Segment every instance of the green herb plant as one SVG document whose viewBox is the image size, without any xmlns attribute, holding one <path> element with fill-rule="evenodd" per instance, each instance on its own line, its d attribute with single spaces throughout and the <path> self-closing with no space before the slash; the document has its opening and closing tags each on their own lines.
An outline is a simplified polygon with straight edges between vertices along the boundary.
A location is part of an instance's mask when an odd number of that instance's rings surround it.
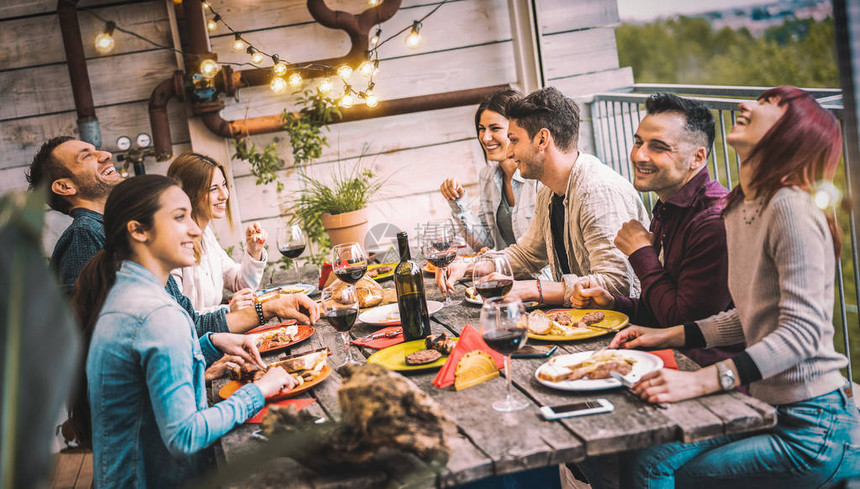
<svg viewBox="0 0 860 489">
<path fill-rule="evenodd" d="M 272 142 L 261 150 L 247 137 L 242 138 L 237 138 L 233 140 L 233 145 L 236 151 L 232 158 L 246 160 L 251 166 L 250 172 L 256 179 L 256 185 L 264 185 L 275 182 L 276 186 L 276 190 L 279 194 L 284 188 L 283 183 L 277 179 L 277 172 L 284 168 L 283 161 L 278 155 L 276 150 L 279 139 L 275 137 Z"/>
<path fill-rule="evenodd" d="M 334 117 L 341 118 L 341 113 L 335 101 L 322 92 L 318 88 L 314 90 L 306 90 L 297 96 L 297 102 L 305 107 L 297 112 L 291 112 L 285 111 L 283 116 L 284 128 L 289 134 L 295 166 L 300 169 L 321 156 L 324 147 L 328 146 L 327 138 L 323 132 L 334 119 Z"/>
</svg>

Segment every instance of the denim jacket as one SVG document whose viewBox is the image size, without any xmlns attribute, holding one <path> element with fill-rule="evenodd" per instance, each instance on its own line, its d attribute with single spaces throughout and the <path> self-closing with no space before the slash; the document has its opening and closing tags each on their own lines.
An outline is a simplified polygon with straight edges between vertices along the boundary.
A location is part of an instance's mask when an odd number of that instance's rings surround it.
<svg viewBox="0 0 860 489">
<path fill-rule="evenodd" d="M 92 417 L 94 487 L 98 488 L 119 487 L 175 487 L 206 470 L 200 451 L 263 408 L 265 398 L 254 383 L 244 386 L 228 399 L 210 408 L 206 397 L 204 374 L 206 366 L 222 354 L 212 346 L 209 333 L 198 339 L 190 317 L 165 290 L 163 286 L 151 272 L 137 263 L 124 261 L 99 315 L 92 337 L 86 367 Z"/>
</svg>

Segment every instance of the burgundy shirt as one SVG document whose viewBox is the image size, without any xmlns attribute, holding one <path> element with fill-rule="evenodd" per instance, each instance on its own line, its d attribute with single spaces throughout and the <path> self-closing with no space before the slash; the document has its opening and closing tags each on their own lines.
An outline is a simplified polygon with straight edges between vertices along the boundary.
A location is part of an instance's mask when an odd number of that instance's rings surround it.
<svg viewBox="0 0 860 489">
<path fill-rule="evenodd" d="M 725 229 L 721 214 L 728 191 L 718 182 L 711 180 L 706 167 L 694 177 L 666 202 L 658 201 L 654 208 L 650 231 L 654 234 L 654 245 L 640 248 L 629 256 L 629 260 L 641 283 L 641 296 L 637 299 L 614 295 L 615 309 L 628 315 L 632 323 L 653 327 L 668 327 L 708 317 L 733 307 L 728 287 L 728 261 Z M 688 348 L 681 351 L 702 366 L 710 365 L 744 350 L 742 344 L 730 347 L 712 348 Z"/>
</svg>

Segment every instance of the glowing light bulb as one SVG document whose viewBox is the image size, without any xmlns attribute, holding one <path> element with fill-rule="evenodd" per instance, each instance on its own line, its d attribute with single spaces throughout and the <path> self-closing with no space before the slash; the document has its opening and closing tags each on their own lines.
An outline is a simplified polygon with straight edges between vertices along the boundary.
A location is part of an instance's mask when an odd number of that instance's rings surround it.
<svg viewBox="0 0 860 489">
<path fill-rule="evenodd" d="M 272 81 L 270 82 L 270 86 L 271 90 L 275 93 L 283 93 L 287 88 L 287 82 L 281 77 L 273 77 Z"/>
<path fill-rule="evenodd" d="M 110 52 L 114 49 L 115 45 L 115 41 L 109 33 L 103 32 L 96 36 L 95 43 L 95 47 L 97 51 L 101 54 L 106 54 Z"/>
<path fill-rule="evenodd" d="M 420 46 L 421 37 L 419 32 L 421 26 L 419 22 L 415 21 L 410 32 L 406 37 L 405 42 L 407 46 L 412 49 L 416 49 Z"/>
<path fill-rule="evenodd" d="M 199 68 L 201 75 L 207 78 L 211 78 L 215 76 L 220 69 L 220 67 L 217 62 L 211 59 L 204 59 L 200 64 Z"/>
<path fill-rule="evenodd" d="M 208 30 L 212 31 L 216 29 L 217 27 L 217 23 L 213 19 L 209 19 L 207 22 L 207 26 Z"/>
<path fill-rule="evenodd" d="M 237 33 L 235 36 L 232 47 L 234 51 L 239 52 L 246 50 L 247 44 L 241 37 L 241 35 Z"/>
<path fill-rule="evenodd" d="M 210 9 L 210 6 L 208 2 L 204 1 L 203 3 L 202 1 L 202 7 L 205 9 Z"/>
<path fill-rule="evenodd" d="M 250 59 L 253 64 L 258 65 L 264 61 L 265 57 L 263 54 L 251 47 L 249 47 L 247 51 L 250 56 Z"/>
<path fill-rule="evenodd" d="M 368 4 L 373 7 L 378 6 L 381 2 L 381 0 L 368 0 Z"/>
<path fill-rule="evenodd" d="M 341 98 L 339 102 L 339 105 L 344 108 L 351 108 L 354 104 L 354 99 L 352 95 L 348 94 L 344 94 Z"/>
<path fill-rule="evenodd" d="M 350 66 L 346 65 L 342 65 L 338 68 L 337 73 L 341 78 L 345 80 L 349 79 L 352 75 L 353 74 L 353 70 Z"/>
<path fill-rule="evenodd" d="M 273 66 L 273 73 L 277 76 L 282 76 L 286 74 L 287 70 L 287 65 L 284 63 L 280 62 L 276 62 Z"/>
<path fill-rule="evenodd" d="M 369 48 L 373 49 L 377 46 L 380 40 L 380 37 L 382 33 L 381 28 L 378 28 L 370 39 L 369 42 Z"/>
<path fill-rule="evenodd" d="M 320 83 L 319 88 L 320 92 L 325 93 L 326 93 L 330 92 L 333 86 L 332 82 L 330 78 L 326 78 Z"/>
<path fill-rule="evenodd" d="M 379 100 L 378 97 L 368 90 L 366 93 L 365 100 L 366 105 L 371 108 L 375 108 L 379 104 Z"/>
<path fill-rule="evenodd" d="M 816 206 L 823 210 L 833 209 L 838 205 L 842 198 L 842 191 L 829 181 L 821 181 L 814 186 L 813 199 Z"/>
<path fill-rule="evenodd" d="M 373 63 L 368 60 L 364 60 L 359 66 L 358 70 L 363 76 L 368 78 L 373 75 L 374 69 Z"/>
<path fill-rule="evenodd" d="M 299 73 L 295 72 L 288 77 L 288 82 L 291 87 L 296 88 L 300 87 L 301 86 L 303 81 L 302 77 Z"/>
</svg>

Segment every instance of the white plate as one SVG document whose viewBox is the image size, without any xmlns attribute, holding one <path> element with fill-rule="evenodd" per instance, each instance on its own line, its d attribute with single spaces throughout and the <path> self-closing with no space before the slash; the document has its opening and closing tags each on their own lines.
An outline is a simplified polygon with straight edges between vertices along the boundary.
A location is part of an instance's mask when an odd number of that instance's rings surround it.
<svg viewBox="0 0 860 489">
<path fill-rule="evenodd" d="M 308 295 L 312 294 L 316 289 L 315 285 L 309 284 L 305 284 L 299 283 L 297 284 L 293 284 L 280 286 L 281 294 L 286 295 L 292 294 L 301 293 Z"/>
<path fill-rule="evenodd" d="M 398 304 L 394 303 L 377 307 L 363 312 L 359 315 L 358 320 L 365 323 L 373 325 L 383 326 L 400 325 Z M 439 301 L 427 301 L 428 314 L 431 316 L 443 308 L 443 304 Z M 394 320 L 392 316 L 398 317 Z"/>
<path fill-rule="evenodd" d="M 599 390 L 620 387 L 621 383 L 613 378 L 601 379 L 585 379 L 554 382 L 544 380 L 539 377 L 539 373 L 544 369 L 549 367 L 549 362 L 546 362 L 535 371 L 535 379 L 540 383 L 551 388 L 569 391 L 584 391 Z M 625 376 L 635 383 L 644 375 L 664 367 L 661 358 L 647 352 L 635 350 L 605 350 L 609 352 L 617 352 L 636 361 L 632 367 L 632 371 Z M 587 351 L 553 357 L 552 362 L 576 363 L 585 360 L 595 352 Z"/>
</svg>

